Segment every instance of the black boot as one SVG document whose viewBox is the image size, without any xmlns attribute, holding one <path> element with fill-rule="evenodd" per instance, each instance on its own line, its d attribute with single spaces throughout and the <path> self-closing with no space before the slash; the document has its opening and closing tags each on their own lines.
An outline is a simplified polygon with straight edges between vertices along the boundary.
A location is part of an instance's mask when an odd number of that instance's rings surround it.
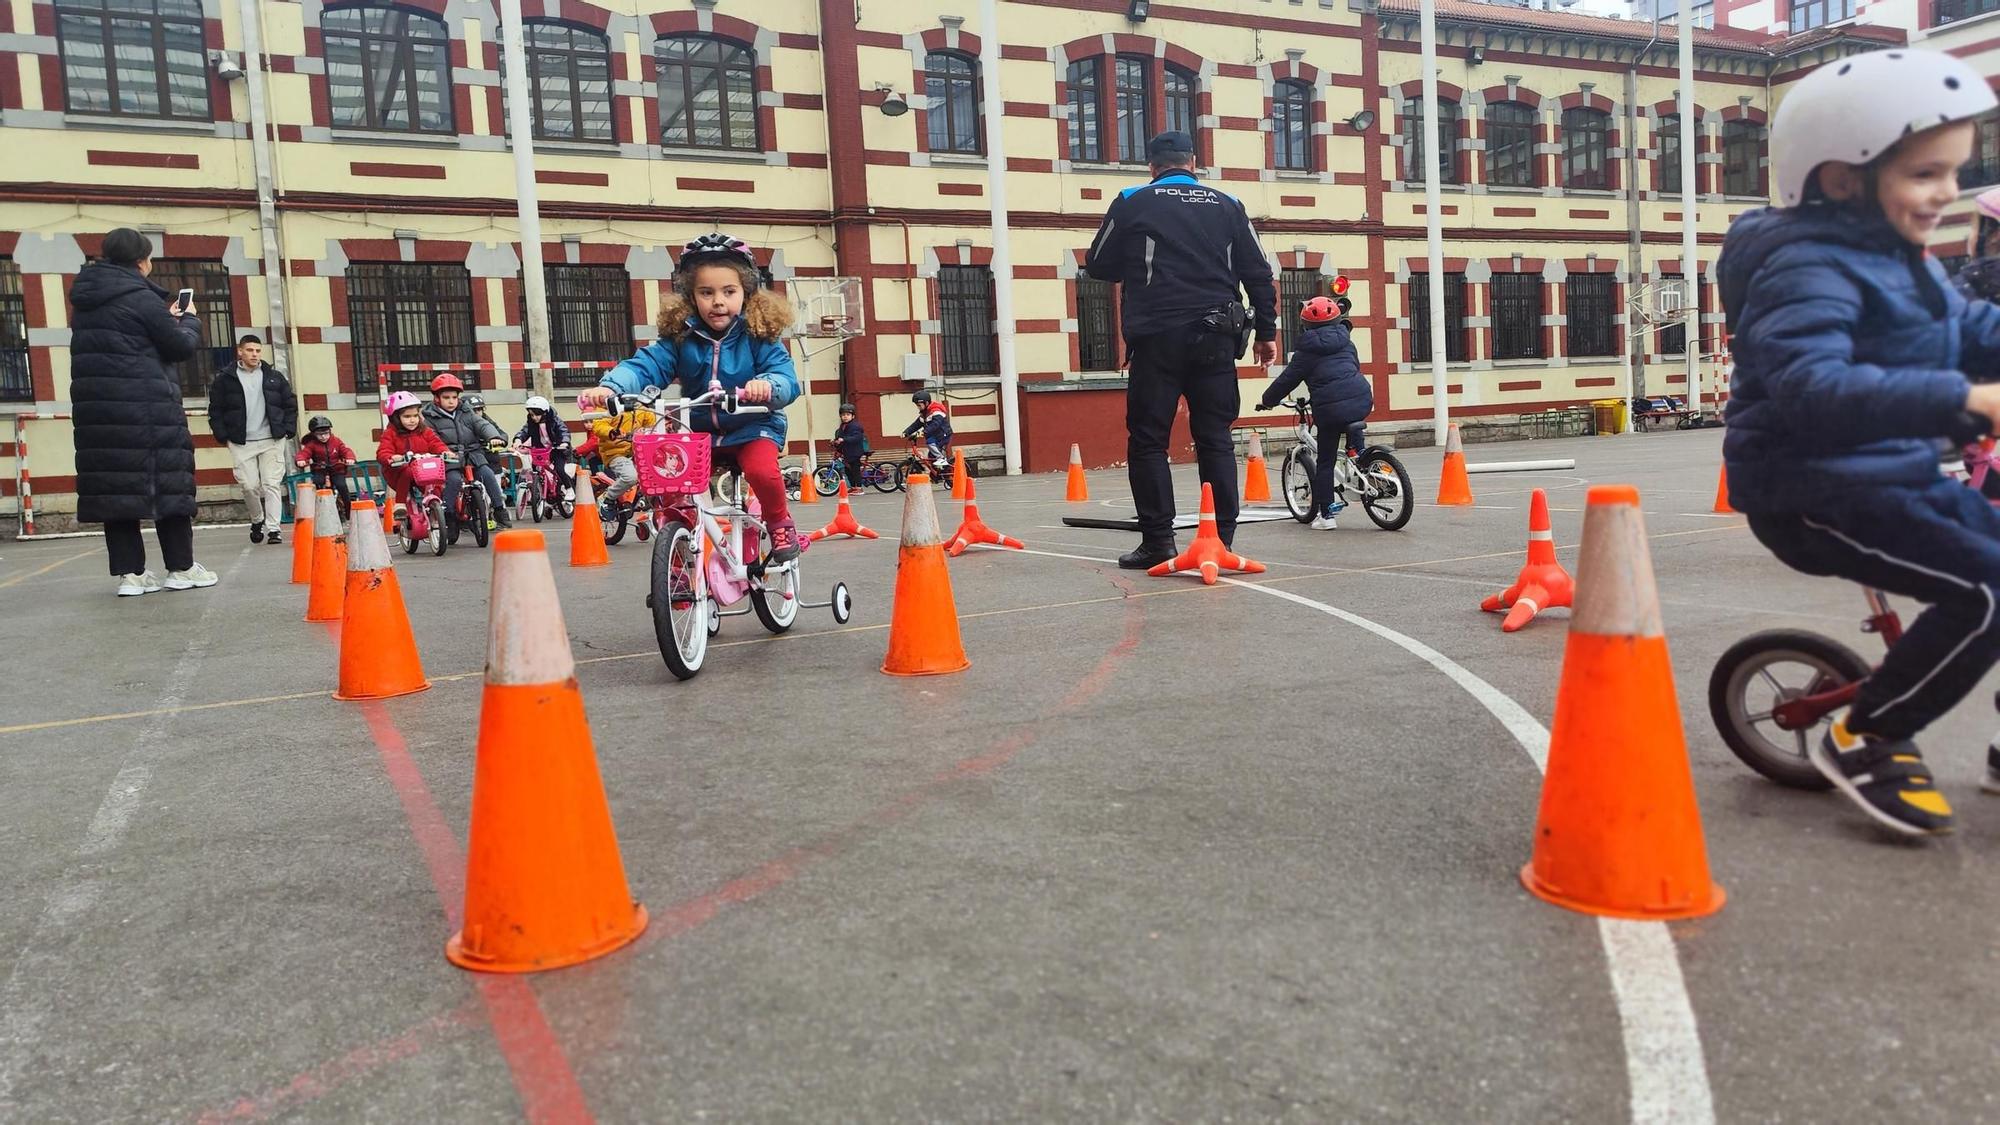
<svg viewBox="0 0 2000 1125">
<path fill-rule="evenodd" d="M 1170 539 L 1162 542 L 1143 542 L 1135 549 L 1120 556 L 1117 564 L 1123 569 L 1147 569 L 1178 556 L 1175 540 Z"/>
</svg>

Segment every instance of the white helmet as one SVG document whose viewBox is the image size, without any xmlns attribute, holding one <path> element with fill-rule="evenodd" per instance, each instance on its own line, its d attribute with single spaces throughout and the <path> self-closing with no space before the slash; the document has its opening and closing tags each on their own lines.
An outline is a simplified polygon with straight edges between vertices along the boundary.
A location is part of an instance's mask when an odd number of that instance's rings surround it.
<svg viewBox="0 0 2000 1125">
<path fill-rule="evenodd" d="M 1825 64 L 1800 81 L 1777 109 L 1770 132 L 1777 188 L 1784 206 L 1798 206 L 1814 171 L 1826 161 L 1867 164 L 1909 134 L 1974 117 L 2000 104 L 1980 72 L 1954 56 L 1923 50 L 1902 48 L 1861 54 Z"/>
<path fill-rule="evenodd" d="M 543 396 L 535 395 L 527 398 L 525 404 L 525 410 L 536 410 L 546 412 L 551 409 L 549 400 Z"/>
</svg>

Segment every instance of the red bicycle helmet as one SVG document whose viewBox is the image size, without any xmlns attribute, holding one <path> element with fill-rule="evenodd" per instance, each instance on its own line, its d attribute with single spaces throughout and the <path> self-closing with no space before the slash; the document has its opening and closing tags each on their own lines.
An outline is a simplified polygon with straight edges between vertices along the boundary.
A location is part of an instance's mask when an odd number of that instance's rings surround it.
<svg viewBox="0 0 2000 1125">
<path fill-rule="evenodd" d="M 1322 296 L 1313 298 L 1304 303 L 1301 312 L 1301 319 L 1308 323 L 1328 323 L 1338 318 L 1340 314 L 1339 308 L 1331 299 Z"/>
<path fill-rule="evenodd" d="M 436 375 L 430 384 L 430 390 L 434 395 L 444 390 L 456 390 L 463 391 L 464 387 L 463 381 L 455 375 L 448 373 Z"/>
</svg>

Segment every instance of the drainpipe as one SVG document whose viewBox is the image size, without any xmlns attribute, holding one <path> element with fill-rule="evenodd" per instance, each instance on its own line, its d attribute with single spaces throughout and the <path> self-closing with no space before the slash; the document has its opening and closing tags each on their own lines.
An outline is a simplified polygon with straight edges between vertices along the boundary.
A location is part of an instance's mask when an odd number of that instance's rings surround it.
<svg viewBox="0 0 2000 1125">
<path fill-rule="evenodd" d="M 264 65 L 258 0 L 239 0 L 239 18 L 242 28 L 246 76 L 246 96 L 250 117 L 250 133 L 259 221 L 263 276 L 266 292 L 273 366 L 287 369 L 289 345 L 283 274 L 285 261 L 275 205 L 275 181 L 267 108 L 266 72 Z"/>
<path fill-rule="evenodd" d="M 1635 291 L 1639 288 L 1643 274 L 1642 212 L 1638 148 L 1638 69 L 1658 39 L 1659 22 L 1655 18 L 1652 36 L 1635 56 L 1625 75 L 1625 96 L 1627 127 L 1627 160 L 1628 286 Z M 1629 302 L 1625 334 L 1629 351 L 1627 367 L 1628 385 L 1626 400 L 1644 393 L 1644 341 L 1634 334 Z"/>
</svg>

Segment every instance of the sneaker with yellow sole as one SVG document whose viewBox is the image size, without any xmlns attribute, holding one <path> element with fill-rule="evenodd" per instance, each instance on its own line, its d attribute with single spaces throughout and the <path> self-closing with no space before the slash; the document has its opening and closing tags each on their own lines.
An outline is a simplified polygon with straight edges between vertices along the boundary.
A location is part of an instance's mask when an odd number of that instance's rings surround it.
<svg viewBox="0 0 2000 1125">
<path fill-rule="evenodd" d="M 1810 760 L 1833 785 L 1876 821 L 1897 832 L 1918 836 L 1947 834 L 1953 828 L 1952 808 L 1941 793 L 1912 741 L 1882 739 L 1848 730 L 1849 709 L 1838 712 L 1823 739 L 1809 747 Z"/>
</svg>

